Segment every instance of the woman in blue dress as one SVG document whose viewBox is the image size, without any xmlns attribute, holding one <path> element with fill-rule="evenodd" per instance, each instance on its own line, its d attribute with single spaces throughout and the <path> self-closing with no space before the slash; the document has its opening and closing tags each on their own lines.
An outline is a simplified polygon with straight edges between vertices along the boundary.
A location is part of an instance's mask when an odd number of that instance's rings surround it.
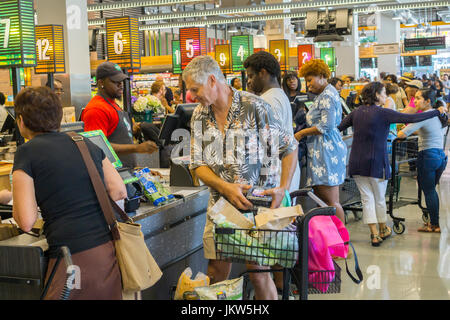
<svg viewBox="0 0 450 320">
<path fill-rule="evenodd" d="M 346 176 L 347 148 L 337 127 L 340 123 L 342 119 L 342 109 L 339 94 L 335 88 L 327 81 L 331 74 L 330 70 L 324 61 L 319 59 L 313 59 L 306 63 L 300 70 L 300 76 L 305 78 L 308 89 L 311 92 L 318 95 L 313 104 L 310 108 L 306 118 L 308 127 L 296 133 L 295 136 L 298 141 L 307 136 L 307 178 L 306 185 L 313 187 L 315 194 L 323 200 L 328 205 L 336 207 L 336 216 L 344 222 L 344 211 L 339 202 L 339 187 L 344 181 Z"/>
</svg>

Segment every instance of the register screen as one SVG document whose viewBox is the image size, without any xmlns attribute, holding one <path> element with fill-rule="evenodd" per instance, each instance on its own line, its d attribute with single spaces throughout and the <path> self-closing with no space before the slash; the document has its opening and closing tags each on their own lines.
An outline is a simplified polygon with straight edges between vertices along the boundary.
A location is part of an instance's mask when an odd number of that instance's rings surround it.
<svg viewBox="0 0 450 320">
<path fill-rule="evenodd" d="M 98 135 L 94 136 L 88 137 L 90 138 L 88 139 L 102 149 L 106 156 L 110 161 L 110 162 L 114 164 L 117 160 L 116 159 L 104 141 L 102 137 L 103 136 Z"/>
</svg>

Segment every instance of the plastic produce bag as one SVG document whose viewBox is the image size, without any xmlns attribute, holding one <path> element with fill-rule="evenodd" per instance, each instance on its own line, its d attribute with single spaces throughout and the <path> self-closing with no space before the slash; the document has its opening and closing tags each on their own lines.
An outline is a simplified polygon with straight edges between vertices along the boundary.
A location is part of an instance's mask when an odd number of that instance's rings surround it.
<svg viewBox="0 0 450 320">
<path fill-rule="evenodd" d="M 238 278 L 230 280 L 226 280 L 212 285 L 211 286 L 197 287 L 193 290 L 200 296 L 200 300 L 242 300 L 243 290 L 243 277 Z"/>
<path fill-rule="evenodd" d="M 208 276 L 201 272 L 198 272 L 195 278 L 191 280 L 192 274 L 192 269 L 188 266 L 182 273 L 178 281 L 178 282 L 174 297 L 175 300 L 183 300 L 183 296 L 184 292 L 190 291 L 194 291 L 195 287 L 205 286 L 209 286 L 210 280 Z"/>
</svg>

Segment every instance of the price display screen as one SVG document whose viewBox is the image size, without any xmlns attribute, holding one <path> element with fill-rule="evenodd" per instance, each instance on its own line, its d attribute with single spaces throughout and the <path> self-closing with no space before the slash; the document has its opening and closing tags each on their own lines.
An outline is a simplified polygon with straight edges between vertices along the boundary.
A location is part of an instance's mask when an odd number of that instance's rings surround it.
<svg viewBox="0 0 450 320">
<path fill-rule="evenodd" d="M 223 73 L 228 74 L 228 73 L 232 73 L 231 58 L 231 45 L 227 44 L 221 44 L 219 45 L 215 45 L 215 59 L 219 65 Z"/>
<path fill-rule="evenodd" d="M 181 60 L 181 66 L 184 71 L 186 67 L 195 57 L 205 55 L 207 54 L 206 35 L 206 28 L 195 27 L 193 28 L 180 28 L 180 38 Z"/>
<path fill-rule="evenodd" d="M 289 69 L 288 65 L 289 63 L 289 41 L 287 40 L 270 40 L 269 43 L 269 52 L 276 58 L 280 65 L 280 70 L 285 71 Z"/>
<path fill-rule="evenodd" d="M 241 35 L 237 36 L 232 36 L 231 39 L 232 71 L 244 71 L 245 69 L 243 65 L 245 60 L 251 55 L 253 54 L 253 36 L 249 35 Z"/>
<path fill-rule="evenodd" d="M 63 29 L 63 25 L 45 25 L 43 26 L 36 26 L 35 30 L 36 32 L 36 43 L 37 61 L 37 65 L 34 72 L 38 74 L 45 73 L 65 73 L 65 67 L 64 44 Z"/>
<path fill-rule="evenodd" d="M 35 35 L 34 14 L 33 0 L 2 0 L 0 3 L 0 68 L 19 67 L 32 67 L 36 65 Z"/>
</svg>

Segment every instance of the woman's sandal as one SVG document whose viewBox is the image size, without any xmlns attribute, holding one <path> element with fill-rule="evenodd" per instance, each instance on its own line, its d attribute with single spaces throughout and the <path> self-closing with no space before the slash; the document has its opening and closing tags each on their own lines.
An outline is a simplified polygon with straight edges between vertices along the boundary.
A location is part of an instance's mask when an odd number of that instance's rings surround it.
<svg viewBox="0 0 450 320">
<path fill-rule="evenodd" d="M 425 225 L 425 226 L 418 229 L 418 232 L 433 233 L 441 233 L 441 231 L 439 226 L 433 226 L 429 224 Z"/>
<path fill-rule="evenodd" d="M 371 235 L 371 242 L 372 246 L 376 247 L 380 246 L 381 242 L 382 244 L 383 239 L 377 234 L 376 235 L 372 234 Z M 373 241 L 376 240 L 376 242 Z"/>
<path fill-rule="evenodd" d="M 386 240 L 388 238 L 392 235 L 392 229 L 390 227 L 386 226 L 385 227 L 380 233 L 380 238 L 381 236 L 382 240 Z"/>
</svg>

